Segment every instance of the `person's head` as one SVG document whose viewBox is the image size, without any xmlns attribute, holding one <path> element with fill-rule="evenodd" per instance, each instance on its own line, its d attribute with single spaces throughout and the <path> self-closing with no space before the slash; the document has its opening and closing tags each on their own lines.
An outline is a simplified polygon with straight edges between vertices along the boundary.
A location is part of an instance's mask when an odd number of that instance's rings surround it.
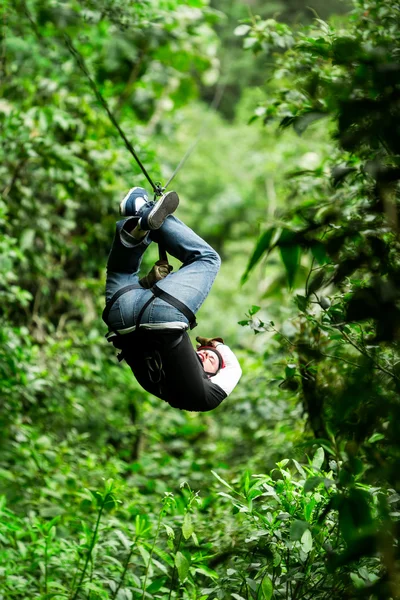
<svg viewBox="0 0 400 600">
<path fill-rule="evenodd" d="M 224 366 L 223 360 L 221 355 L 215 347 L 209 346 L 203 346 L 198 348 L 197 353 L 199 359 L 202 364 L 205 373 L 209 376 L 213 376 L 217 374 L 220 369 Z"/>
</svg>

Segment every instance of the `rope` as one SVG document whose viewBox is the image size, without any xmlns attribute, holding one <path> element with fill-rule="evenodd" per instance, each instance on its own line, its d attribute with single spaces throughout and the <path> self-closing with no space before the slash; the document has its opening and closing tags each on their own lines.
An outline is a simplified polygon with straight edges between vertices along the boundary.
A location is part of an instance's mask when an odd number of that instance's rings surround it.
<svg viewBox="0 0 400 600">
<path fill-rule="evenodd" d="M 97 99 L 106 112 L 111 122 L 118 132 L 124 142 L 126 147 L 135 160 L 144 175 L 154 191 L 154 200 L 163 193 L 184 165 L 198 144 L 201 138 L 204 134 L 205 128 L 202 126 L 198 134 L 171 175 L 164 188 L 160 182 L 154 183 L 140 159 L 131 143 L 128 139 L 117 121 L 108 104 L 91 76 L 84 59 L 81 53 L 75 48 L 69 35 L 64 33 L 64 40 L 67 48 L 76 61 L 79 67 L 88 80 L 89 84 Z M 218 86 L 212 102 L 209 106 L 209 110 L 217 108 L 223 95 L 225 89 L 225 85 Z M 21 0 L 23 6 L 26 14 L 38 37 L 42 38 L 34 21 L 31 16 L 25 0 Z M 166 250 L 159 243 L 159 259 L 166 261 L 169 265 Z"/>
<path fill-rule="evenodd" d="M 206 128 L 202 125 L 198 134 L 180 161 L 164 187 L 158 182 L 154 184 L 132 145 L 127 138 L 110 109 L 107 102 L 99 90 L 91 76 L 86 65 L 83 57 L 80 53 L 74 46 L 70 37 L 64 33 L 64 37 L 67 48 L 74 57 L 78 65 L 86 77 L 96 97 L 105 110 L 111 121 L 125 143 L 127 148 L 136 161 L 152 188 L 156 197 L 161 195 L 168 187 L 172 181 L 185 164 L 188 159 L 198 144 L 205 132 Z M 217 108 L 221 100 L 225 90 L 226 84 L 218 86 L 213 99 L 208 108 L 209 110 Z"/>
<path fill-rule="evenodd" d="M 124 133 L 110 109 L 107 102 L 97 87 L 88 70 L 83 57 L 80 53 L 74 46 L 70 37 L 64 33 L 64 38 L 67 48 L 74 57 L 78 65 L 86 77 L 94 94 L 105 110 L 110 120 L 122 138 L 128 150 L 134 158 L 154 191 L 155 196 L 161 196 L 164 189 L 159 183 L 155 184 L 151 178 L 132 145 Z"/>
</svg>

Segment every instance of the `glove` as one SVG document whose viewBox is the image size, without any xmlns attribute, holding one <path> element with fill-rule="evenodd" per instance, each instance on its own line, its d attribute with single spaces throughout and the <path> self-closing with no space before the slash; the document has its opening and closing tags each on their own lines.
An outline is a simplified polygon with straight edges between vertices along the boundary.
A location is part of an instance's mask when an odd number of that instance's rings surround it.
<svg viewBox="0 0 400 600">
<path fill-rule="evenodd" d="M 218 343 L 224 343 L 223 339 L 219 337 L 209 338 L 199 336 L 195 338 L 197 339 L 196 340 L 199 344 L 198 348 L 202 346 L 217 346 Z"/>
<path fill-rule="evenodd" d="M 140 280 L 139 283 L 143 288 L 150 289 L 155 284 L 159 281 L 166 277 L 173 269 L 173 268 L 167 261 L 163 260 L 158 260 L 154 265 L 147 275 Z"/>
</svg>

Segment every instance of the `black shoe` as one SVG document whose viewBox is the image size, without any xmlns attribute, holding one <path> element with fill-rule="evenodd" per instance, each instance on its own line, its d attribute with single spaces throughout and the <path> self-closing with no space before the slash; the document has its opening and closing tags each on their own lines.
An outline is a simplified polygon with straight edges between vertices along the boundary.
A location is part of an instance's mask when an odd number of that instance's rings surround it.
<svg viewBox="0 0 400 600">
<path fill-rule="evenodd" d="M 146 190 L 141 187 L 132 187 L 129 191 L 120 204 L 119 211 L 122 216 L 137 216 L 139 210 L 149 202 L 148 196 Z"/>
</svg>

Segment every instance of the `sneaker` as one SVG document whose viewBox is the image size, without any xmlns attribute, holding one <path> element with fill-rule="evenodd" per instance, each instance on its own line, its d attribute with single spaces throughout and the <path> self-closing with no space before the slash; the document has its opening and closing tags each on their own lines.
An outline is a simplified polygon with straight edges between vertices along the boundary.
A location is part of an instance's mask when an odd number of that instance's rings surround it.
<svg viewBox="0 0 400 600">
<path fill-rule="evenodd" d="M 132 187 L 123 199 L 120 204 L 119 208 L 121 216 L 136 216 L 141 208 L 149 201 L 147 192 L 144 188 L 140 187 Z"/>
<path fill-rule="evenodd" d="M 142 213 L 139 223 L 140 230 L 155 230 L 160 228 L 166 218 L 175 211 L 179 204 L 179 198 L 177 193 L 171 190 L 161 197 L 153 206 L 141 211 Z"/>
</svg>

